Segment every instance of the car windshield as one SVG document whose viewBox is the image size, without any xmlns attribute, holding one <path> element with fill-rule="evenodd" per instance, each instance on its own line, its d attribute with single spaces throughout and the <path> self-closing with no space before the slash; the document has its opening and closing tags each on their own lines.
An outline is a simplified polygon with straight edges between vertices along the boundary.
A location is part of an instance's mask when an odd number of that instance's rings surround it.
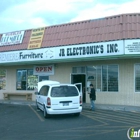
<svg viewBox="0 0 140 140">
<path fill-rule="evenodd" d="M 74 96 L 78 96 L 79 94 L 75 86 L 61 86 L 57 87 L 53 87 L 51 91 L 51 96 L 54 97 L 67 97 Z"/>
</svg>

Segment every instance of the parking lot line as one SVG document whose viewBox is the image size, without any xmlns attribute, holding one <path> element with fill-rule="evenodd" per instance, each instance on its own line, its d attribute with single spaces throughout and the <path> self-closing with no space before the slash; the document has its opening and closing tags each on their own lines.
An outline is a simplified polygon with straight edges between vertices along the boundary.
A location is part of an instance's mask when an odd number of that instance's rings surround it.
<svg viewBox="0 0 140 140">
<path fill-rule="evenodd" d="M 33 108 L 31 105 L 28 105 L 30 108 L 36 115 L 39 119 L 39 120 L 43 122 L 44 121 L 45 121 Z"/>
<path fill-rule="evenodd" d="M 105 116 L 106 115 L 107 116 L 120 117 L 118 118 L 130 119 L 135 120 L 133 119 L 139 120 L 140 116 L 140 112 L 139 114 L 134 112 L 127 112 L 121 111 L 123 112 L 117 111 L 108 111 L 98 110 L 94 112 L 94 114 L 98 114 L 99 116 L 99 114 Z"/>
<path fill-rule="evenodd" d="M 139 122 L 137 117 L 135 118 L 130 118 L 130 116 L 125 116 L 124 118 L 121 114 L 121 117 L 120 114 L 115 113 L 114 115 L 109 113 L 109 115 L 106 111 L 106 113 L 102 113 L 97 111 L 93 112 L 89 111 L 85 111 L 84 110 L 83 115 L 89 117 L 90 115 L 90 118 L 95 120 L 96 119 L 99 121 L 101 121 L 105 123 L 107 122 L 105 121 L 110 121 L 122 123 L 127 124 L 136 125 L 140 123 L 140 120 Z"/>
<path fill-rule="evenodd" d="M 82 112 L 81 115 L 82 113 L 82 115 L 94 120 L 99 122 L 103 124 L 103 125 L 107 125 L 107 123 L 98 119 L 94 118 L 92 117 L 94 116 L 88 115 Z"/>
<path fill-rule="evenodd" d="M 112 111 L 107 111 L 108 115 L 109 114 L 119 113 L 120 117 L 122 114 L 122 116 L 126 116 L 131 115 L 131 117 L 134 116 L 136 117 L 140 117 L 140 112 L 132 111 L 126 111 L 114 110 L 110 110 Z M 106 113 L 106 110 L 97 110 L 97 112 L 104 113 Z"/>
<path fill-rule="evenodd" d="M 106 118 L 106 117 L 109 118 L 110 117 L 114 119 L 123 120 L 127 122 L 128 121 L 129 122 L 136 123 L 134 122 L 140 123 L 139 118 L 140 116 L 136 116 L 135 114 L 135 118 L 132 113 L 130 114 L 120 114 L 120 112 L 114 112 L 114 114 L 107 113 L 105 114 L 106 113 L 97 112 L 95 113 L 97 117 L 100 116 L 102 116 Z"/>
<path fill-rule="evenodd" d="M 93 136 L 95 136 L 99 134 L 104 134 L 115 133 L 120 131 L 124 131 L 129 130 L 127 129 L 133 126 L 135 128 L 139 128 L 140 126 L 140 121 L 137 121 L 139 115 L 135 116 L 130 116 L 132 115 L 133 115 L 133 114 L 125 112 L 124 115 L 120 112 L 115 112 L 111 111 L 113 112 L 103 111 L 103 112 L 99 110 L 98 110 L 94 112 L 86 110 L 85 109 L 82 113 L 83 116 L 84 114 L 84 116 L 94 120 L 95 121 L 102 122 L 102 127 L 96 127 L 96 131 L 97 129 L 96 133 L 94 129 L 95 134 L 94 132 Z M 112 123 L 116 123 L 113 125 L 112 127 Z M 100 130 L 99 132 L 97 131 Z M 114 112 L 114 116 L 113 114 Z M 106 126 L 105 124 L 106 122 Z M 130 117 L 132 118 L 129 118 Z"/>
</svg>

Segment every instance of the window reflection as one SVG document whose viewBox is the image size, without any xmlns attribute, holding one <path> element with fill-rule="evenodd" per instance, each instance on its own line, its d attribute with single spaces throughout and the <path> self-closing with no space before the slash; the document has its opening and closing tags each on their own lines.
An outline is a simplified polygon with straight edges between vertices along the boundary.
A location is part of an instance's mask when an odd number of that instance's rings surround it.
<svg viewBox="0 0 140 140">
<path fill-rule="evenodd" d="M 6 70 L 4 70 L 0 69 L 0 90 L 5 90 L 6 88 Z"/>
<path fill-rule="evenodd" d="M 118 65 L 104 65 L 100 66 L 88 66 L 87 69 L 87 81 L 88 85 L 87 86 L 91 83 L 93 84 L 96 89 L 96 91 L 110 91 L 117 92 L 118 90 Z"/>
<path fill-rule="evenodd" d="M 31 69 L 27 70 L 17 70 L 17 84 L 16 89 L 19 90 L 35 90 L 33 89 L 37 88 L 38 76 L 37 75 L 33 75 L 33 70 Z"/>
<path fill-rule="evenodd" d="M 138 91 L 140 91 L 140 64 L 136 64 L 135 67 L 135 89 L 136 93 Z"/>
</svg>

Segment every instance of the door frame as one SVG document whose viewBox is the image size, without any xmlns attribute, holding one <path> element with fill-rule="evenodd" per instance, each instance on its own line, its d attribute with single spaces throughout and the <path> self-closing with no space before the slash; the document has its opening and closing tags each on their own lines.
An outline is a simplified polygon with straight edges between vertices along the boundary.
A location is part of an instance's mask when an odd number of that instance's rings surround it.
<svg viewBox="0 0 140 140">
<path fill-rule="evenodd" d="M 87 75 L 84 73 L 70 73 L 70 82 L 72 85 L 72 75 L 85 75 L 85 88 L 86 86 L 86 79 Z"/>
<path fill-rule="evenodd" d="M 85 103 L 86 103 L 86 89 L 87 89 L 87 82 L 86 82 L 87 76 L 86 73 L 70 73 L 70 82 L 72 84 L 72 75 L 85 75 Z M 84 87 L 84 85 L 82 85 L 82 92 L 83 92 L 83 87 Z M 80 83 L 78 82 L 78 83 Z M 74 83 L 73 84 L 74 84 Z M 76 83 L 75 84 L 76 84 Z M 82 94 L 83 94 L 83 93 Z"/>
</svg>

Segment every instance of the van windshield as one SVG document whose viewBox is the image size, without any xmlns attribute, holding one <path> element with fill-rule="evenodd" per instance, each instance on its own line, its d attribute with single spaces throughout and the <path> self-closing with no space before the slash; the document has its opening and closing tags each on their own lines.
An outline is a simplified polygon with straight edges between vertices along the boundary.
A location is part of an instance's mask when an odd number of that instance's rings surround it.
<svg viewBox="0 0 140 140">
<path fill-rule="evenodd" d="M 78 96 L 79 94 L 76 88 L 77 87 L 71 86 L 61 86 L 57 87 L 53 87 L 51 91 L 51 96 L 54 97 L 67 97 L 74 96 Z"/>
</svg>

